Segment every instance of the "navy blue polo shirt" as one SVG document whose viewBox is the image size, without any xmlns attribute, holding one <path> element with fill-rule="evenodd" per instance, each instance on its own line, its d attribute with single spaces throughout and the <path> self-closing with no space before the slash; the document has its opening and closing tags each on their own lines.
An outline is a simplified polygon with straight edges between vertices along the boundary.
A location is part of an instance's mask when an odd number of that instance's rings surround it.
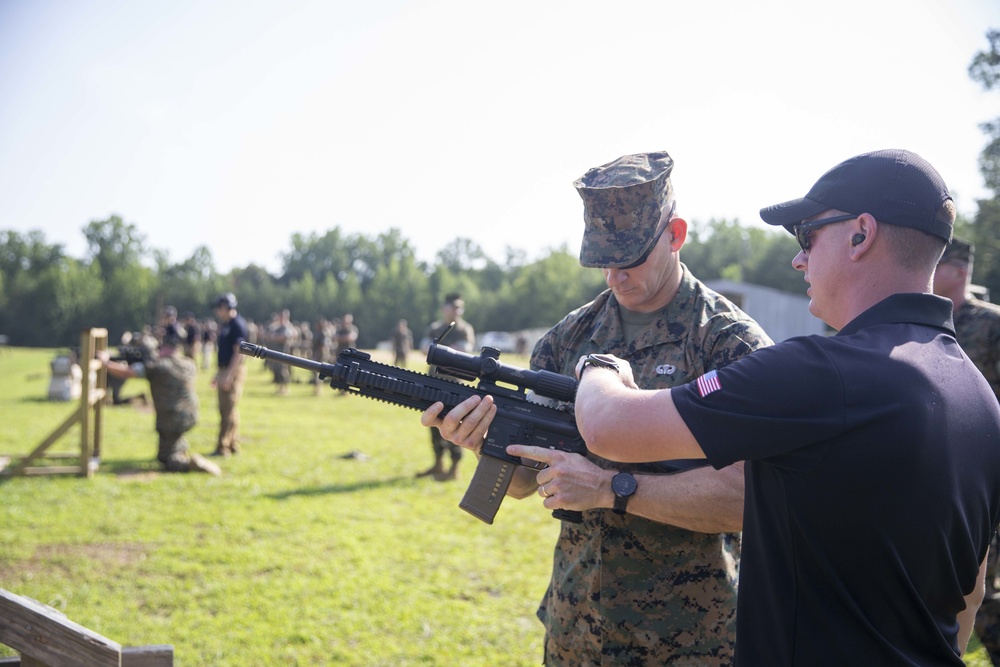
<svg viewBox="0 0 1000 667">
<path fill-rule="evenodd" d="M 217 339 L 217 355 L 219 368 L 226 368 L 231 362 L 234 354 L 237 354 L 236 347 L 241 342 L 245 340 L 249 337 L 249 333 L 246 321 L 239 315 L 221 325 Z"/>
<path fill-rule="evenodd" d="M 1000 513 L 1000 407 L 990 387 L 954 339 L 950 301 L 927 293 L 893 295 L 861 314 L 836 335 L 799 337 L 756 352 L 717 371 L 718 384 L 695 382 L 673 390 L 674 403 L 713 466 L 721 468 L 739 460 L 747 460 L 745 518 L 737 617 L 737 663 L 743 667 L 762 665 L 962 665 L 956 643 L 957 615 L 964 607 L 964 596 L 971 592 Z"/>
</svg>

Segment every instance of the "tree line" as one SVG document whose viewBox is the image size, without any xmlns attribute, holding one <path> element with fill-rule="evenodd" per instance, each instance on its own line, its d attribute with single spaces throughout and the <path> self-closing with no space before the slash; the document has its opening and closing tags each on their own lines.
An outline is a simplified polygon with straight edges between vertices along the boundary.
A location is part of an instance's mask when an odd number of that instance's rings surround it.
<svg viewBox="0 0 1000 667">
<path fill-rule="evenodd" d="M 508 247 L 503 262 L 496 261 L 471 239 L 457 238 L 438 252 L 434 263 L 418 261 L 414 246 L 396 228 L 374 236 L 344 233 L 338 227 L 321 234 L 291 234 L 288 251 L 281 253 L 281 270 L 276 276 L 254 263 L 222 274 L 215 267 L 210 249 L 203 246 L 182 262 L 170 263 L 165 252 L 147 247 L 139 228 L 116 215 L 84 226 L 87 250 L 81 259 L 67 255 L 60 244 L 49 243 L 42 232 L 0 231 L 0 333 L 8 336 L 11 344 L 27 346 L 75 346 L 83 328 L 106 327 L 114 340 L 123 333 L 156 322 L 164 305 L 205 318 L 211 314 L 210 303 L 220 292 L 233 291 L 239 299 L 241 315 L 263 323 L 285 307 L 295 320 L 313 322 L 322 317 L 332 319 L 351 312 L 360 330 L 359 345 L 368 348 L 387 338 L 399 319 L 406 319 L 418 334 L 437 316 L 444 295 L 457 291 L 465 297 L 467 319 L 481 332 L 493 330 L 513 331 L 550 326 L 571 310 L 594 298 L 606 286 L 600 270 L 580 267 L 575 249 L 553 248 L 534 261 L 527 261 L 525 252 Z M 693 224 L 681 258 L 702 279 L 725 277 L 801 293 L 805 285 L 789 263 L 797 248 L 790 235 L 741 226 L 738 222 L 712 221 L 703 225 Z"/>
<path fill-rule="evenodd" d="M 171 263 L 164 251 L 148 247 L 138 227 L 116 215 L 92 221 L 83 228 L 87 249 L 83 258 L 68 257 L 60 244 L 49 243 L 42 232 L 0 231 L 0 333 L 16 346 L 75 346 L 83 328 L 106 327 L 114 341 L 120 334 L 154 322 L 167 304 L 200 317 L 209 316 L 211 299 L 225 290 L 238 294 L 241 314 L 262 323 L 285 307 L 296 320 L 313 322 L 320 317 L 332 319 L 351 312 L 360 330 L 359 345 L 368 348 L 385 339 L 401 317 L 419 334 L 437 315 L 444 294 L 460 291 L 466 299 L 466 318 L 481 332 L 493 330 L 513 331 L 551 326 L 572 309 L 592 299 L 606 286 L 600 270 L 580 268 L 575 249 L 555 248 L 530 263 L 524 252 L 508 246 L 502 261 L 495 260 L 471 239 L 458 238 L 439 251 L 433 263 L 418 261 L 413 245 L 396 228 L 374 236 L 343 233 L 338 227 L 321 234 L 292 234 L 277 276 L 254 264 L 222 273 L 215 268 L 210 248 L 202 246 L 180 263 Z M 752 283 L 801 294 L 805 291 L 802 276 L 789 265 L 798 247 L 785 231 L 745 226 L 736 221 L 712 219 L 706 223 L 693 222 L 680 258 L 702 280 L 721 278 Z M 1000 122 L 1000 117 L 980 125 L 989 140 L 978 161 L 990 197 L 976 201 L 977 211 L 971 220 L 959 219 L 955 232 L 976 244 L 975 282 L 1000 295 Z M 986 32 L 988 47 L 974 56 L 967 74 L 989 92 L 1000 86 L 1000 29 Z"/>
</svg>

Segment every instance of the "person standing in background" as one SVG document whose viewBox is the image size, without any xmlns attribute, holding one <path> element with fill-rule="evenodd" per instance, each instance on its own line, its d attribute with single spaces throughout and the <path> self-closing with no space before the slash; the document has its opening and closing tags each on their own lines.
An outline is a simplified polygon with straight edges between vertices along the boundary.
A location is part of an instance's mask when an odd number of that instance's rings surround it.
<svg viewBox="0 0 1000 667">
<path fill-rule="evenodd" d="M 956 339 L 989 383 L 995 395 L 1000 399 L 1000 306 L 975 298 L 971 291 L 974 256 L 974 245 L 955 236 L 946 248 L 935 272 L 933 286 L 934 293 L 952 300 Z M 1000 553 L 1000 542 L 995 535 L 990 548 L 985 582 L 986 594 L 975 620 L 975 631 L 994 665 L 1000 667 L 1000 588 L 998 578 L 998 557 Z"/>
<path fill-rule="evenodd" d="M 475 331 L 471 324 L 463 319 L 465 308 L 464 300 L 460 293 L 451 293 L 446 295 L 441 307 L 442 318 L 429 325 L 421 344 L 422 352 L 426 355 L 432 342 L 436 342 L 447 332 L 447 336 L 440 343 L 461 352 L 472 353 L 475 347 Z M 431 476 L 437 481 L 450 481 L 458 479 L 458 466 L 463 454 L 463 447 L 445 439 L 437 427 L 430 427 L 430 433 L 434 462 L 431 467 L 417 474 L 417 477 Z M 447 452 L 450 458 L 450 468 L 445 472 L 443 460 Z M 435 367 L 430 367 L 430 374 L 435 375 Z"/>
<path fill-rule="evenodd" d="M 214 313 L 220 324 L 217 340 L 217 355 L 218 371 L 211 385 L 217 389 L 220 415 L 220 426 L 216 449 L 212 456 L 227 456 L 240 453 L 239 432 L 239 412 L 238 407 L 247 373 L 244 355 L 239 353 L 239 344 L 249 336 L 245 320 L 238 314 L 236 296 L 231 292 L 220 295 L 214 303 Z"/>
<path fill-rule="evenodd" d="M 336 328 L 335 333 L 336 355 L 342 351 L 356 346 L 359 334 L 359 329 L 354 323 L 352 313 L 345 313 Z"/>
<path fill-rule="evenodd" d="M 408 355 L 412 348 L 413 344 L 413 336 L 406 319 L 400 319 L 397 324 L 391 335 L 391 339 L 394 352 L 394 361 L 395 365 L 405 367 Z"/>
<path fill-rule="evenodd" d="M 186 312 L 184 320 L 184 326 L 186 333 L 186 338 L 184 342 L 184 353 L 187 358 L 197 361 L 201 353 L 202 335 L 202 330 L 198 321 L 193 312 Z"/>
</svg>

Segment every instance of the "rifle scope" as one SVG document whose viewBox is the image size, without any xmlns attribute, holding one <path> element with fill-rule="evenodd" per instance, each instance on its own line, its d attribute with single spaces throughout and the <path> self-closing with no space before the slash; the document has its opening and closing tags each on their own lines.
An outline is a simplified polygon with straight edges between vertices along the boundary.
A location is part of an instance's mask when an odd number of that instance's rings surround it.
<svg viewBox="0 0 1000 667">
<path fill-rule="evenodd" d="M 574 378 L 544 370 L 534 371 L 506 365 L 499 361 L 500 350 L 490 347 L 483 347 L 481 355 L 471 355 L 443 345 L 431 344 L 427 354 L 427 363 L 436 367 L 439 374 L 451 376 L 470 381 L 478 379 L 494 384 L 502 382 L 533 390 L 538 395 L 566 402 L 574 402 L 578 381 Z"/>
</svg>

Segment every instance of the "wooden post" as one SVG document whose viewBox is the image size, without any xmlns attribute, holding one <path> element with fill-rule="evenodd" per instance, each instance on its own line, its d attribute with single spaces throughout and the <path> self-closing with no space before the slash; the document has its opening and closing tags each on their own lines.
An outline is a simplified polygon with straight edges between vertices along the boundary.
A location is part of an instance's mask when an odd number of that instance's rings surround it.
<svg viewBox="0 0 1000 667">
<path fill-rule="evenodd" d="M 77 474 L 90 478 L 96 468 L 96 462 L 101 450 L 104 399 L 106 394 L 106 370 L 96 356 L 97 351 L 107 349 L 107 329 L 98 328 L 84 330 L 81 336 L 80 358 L 83 374 L 81 395 L 79 407 L 58 427 L 29 454 L 12 467 L 0 470 L 0 474 L 7 476 L 42 474 Z M 30 466 L 37 458 L 76 458 L 75 454 L 46 454 L 47 449 L 78 422 L 81 426 L 79 463 L 75 465 L 53 466 Z M 90 370 L 97 371 L 96 387 L 90 388 Z"/>
<path fill-rule="evenodd" d="M 22 665 L 98 667 L 121 667 L 121 645 L 69 620 L 53 609 L 34 600 L 0 589 L 0 617 L 4 622 L 0 624 L 0 642 L 22 654 Z M 35 661 L 26 663 L 26 658 Z"/>
<path fill-rule="evenodd" d="M 96 357 L 97 351 L 107 349 L 107 340 L 108 334 L 106 329 L 88 329 L 81 334 L 80 357 L 83 379 L 81 398 L 82 409 L 81 416 L 81 435 L 80 444 L 82 475 L 91 478 L 96 467 L 90 463 L 98 460 L 100 455 L 103 420 L 104 394 L 106 390 L 106 368 Z M 95 387 L 91 389 L 89 378 L 92 370 L 97 374 Z"/>
<path fill-rule="evenodd" d="M 17 665 L 27 667 L 173 667 L 173 645 L 152 645 L 137 647 L 125 647 L 68 619 L 58 611 L 31 599 L 0 589 L 0 643 L 10 647 L 21 654 L 20 660 L 0 658 L 0 665 Z"/>
</svg>

